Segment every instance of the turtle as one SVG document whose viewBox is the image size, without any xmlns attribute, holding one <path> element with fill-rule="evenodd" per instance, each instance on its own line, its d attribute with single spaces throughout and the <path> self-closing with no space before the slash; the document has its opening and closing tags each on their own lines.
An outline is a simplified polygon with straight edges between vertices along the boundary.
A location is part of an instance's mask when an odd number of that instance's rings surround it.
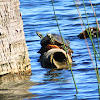
<svg viewBox="0 0 100 100">
<path fill-rule="evenodd" d="M 79 38 L 81 39 L 88 38 L 89 37 L 89 34 L 91 34 L 92 36 L 93 37 L 95 38 L 99 36 L 100 37 L 100 29 L 96 27 L 90 27 L 85 30 L 78 35 Z M 98 33 L 98 36 L 97 36 Z M 90 33 L 88 34 L 88 33 Z"/>
<path fill-rule="evenodd" d="M 47 51 L 53 48 L 63 49 L 64 50 L 65 46 L 67 50 L 69 54 L 73 53 L 73 52 L 70 47 L 70 42 L 67 40 L 66 40 L 63 38 L 64 43 L 62 42 L 62 38 L 57 34 L 46 33 L 48 34 L 44 37 L 42 34 L 43 33 L 41 33 L 37 31 L 36 30 L 37 35 L 41 38 L 41 42 L 42 50 L 41 48 L 42 51 L 40 53 Z M 66 45 L 64 46 L 63 44 L 64 44 Z"/>
</svg>

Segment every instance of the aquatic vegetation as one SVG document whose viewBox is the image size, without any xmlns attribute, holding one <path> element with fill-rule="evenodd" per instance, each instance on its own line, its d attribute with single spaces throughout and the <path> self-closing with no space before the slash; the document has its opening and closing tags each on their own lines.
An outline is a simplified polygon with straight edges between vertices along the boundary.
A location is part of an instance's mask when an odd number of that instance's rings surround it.
<svg viewBox="0 0 100 100">
<path fill-rule="evenodd" d="M 82 30 L 84 25 L 85 29 L 87 32 L 92 44 L 92 47 L 94 56 L 92 57 L 90 49 L 88 45 L 88 42 L 86 38 L 86 36 L 84 33 L 84 39 L 85 37 L 84 41 L 85 40 L 88 51 L 92 62 L 94 67 L 94 69 L 96 73 L 98 84 L 98 90 L 100 95 L 100 90 L 99 86 L 100 80 L 98 66 L 98 61 L 100 61 L 100 48 L 99 43 L 100 45 L 99 40 L 99 25 L 96 15 L 96 11 L 94 8 L 93 4 L 92 4 L 91 0 L 88 1 L 90 1 L 90 5 L 92 10 L 93 11 L 96 23 L 96 27 L 97 31 L 96 29 L 97 34 L 96 38 L 97 36 L 98 45 L 98 49 L 95 45 L 95 43 L 94 38 L 89 27 L 90 27 L 89 21 L 88 18 L 88 14 L 86 8 L 86 6 L 84 0 L 81 1 L 82 2 L 83 2 L 84 10 L 84 11 L 86 22 L 84 22 L 84 20 L 80 12 L 80 10 L 77 3 L 75 2 L 81 2 L 79 1 L 81 0 L 73 0 L 73 1 L 75 4 L 76 8 L 78 12 L 81 23 L 82 28 Z M 52 2 L 53 9 L 55 17 L 55 21 L 56 20 L 60 35 L 62 39 L 63 43 L 63 45 L 65 45 L 64 41 L 62 37 L 62 35 L 59 24 L 58 23 L 58 22 L 55 10 L 53 0 L 51 0 Z M 73 73 L 71 66 L 70 68 L 72 75 L 74 83 L 76 89 L 76 93 L 78 93 L 78 91 L 77 87 Z M 97 9 L 96 8 L 96 4 L 95 3 L 95 9 Z M 65 50 L 66 52 L 66 47 Z M 88 26 L 88 30 L 87 28 Z M 70 66 L 70 63 L 69 64 Z"/>
<path fill-rule="evenodd" d="M 90 29 L 88 30 L 87 31 L 88 34 L 91 41 L 94 54 L 94 60 L 93 59 L 91 55 L 90 49 L 89 48 L 88 43 L 86 39 L 86 38 L 85 39 L 88 51 L 89 51 L 90 57 L 92 61 L 96 74 L 98 83 L 98 87 L 99 93 L 100 95 L 100 91 L 99 84 L 100 83 L 99 76 L 98 63 L 99 59 L 100 61 L 100 55 L 99 57 L 100 53 L 99 39 L 99 33 L 98 35 L 99 31 L 99 25 L 98 20 L 97 20 L 95 11 L 93 6 L 91 0 L 89 0 L 90 2 L 91 7 L 93 11 L 96 21 L 96 25 L 97 29 L 96 27 L 97 31 L 97 37 L 98 45 L 99 53 L 97 50 L 95 46 L 94 38 L 91 33 Z M 86 30 L 86 26 L 82 17 L 79 11 L 78 5 L 76 4 L 75 0 L 73 0 L 75 4 L 78 11 L 78 13 L 82 22 L 82 24 L 85 28 Z M 84 0 L 83 1 L 84 9 L 86 17 L 88 28 L 90 27 L 89 24 L 87 13 L 86 8 L 84 1 Z M 86 37 L 85 34 L 84 33 L 84 37 Z M 96 8 L 96 5 L 95 6 Z M 98 59 L 98 60 L 97 61 L 97 59 Z M 95 63 L 94 61 L 95 60 Z"/>
<path fill-rule="evenodd" d="M 53 9 L 55 17 L 59 31 L 64 47 L 64 50 L 67 52 L 66 46 L 65 45 L 64 40 L 62 36 L 61 29 L 60 31 L 60 26 L 59 26 L 56 14 L 53 2 L 53 0 L 51 0 L 52 2 Z M 77 85 L 76 84 L 73 72 L 71 66 L 70 62 L 69 61 L 69 65 L 71 72 L 74 83 L 76 89 L 76 93 L 78 93 Z"/>
</svg>

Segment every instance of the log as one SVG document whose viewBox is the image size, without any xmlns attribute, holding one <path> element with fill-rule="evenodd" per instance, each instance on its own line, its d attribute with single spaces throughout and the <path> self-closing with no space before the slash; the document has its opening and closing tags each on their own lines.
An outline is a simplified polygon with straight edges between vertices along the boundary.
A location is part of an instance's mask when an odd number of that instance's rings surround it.
<svg viewBox="0 0 100 100">
<path fill-rule="evenodd" d="M 3 75 L 9 73 L 24 73 L 31 72 L 30 59 L 29 60 L 28 48 L 27 48 L 23 29 L 23 24 L 22 17 L 21 15 L 19 6 L 20 4 L 19 0 L 0 0 L 0 75 Z"/>
<path fill-rule="evenodd" d="M 54 48 L 55 49 L 51 49 L 46 52 L 42 55 L 41 54 L 40 60 L 42 67 L 46 68 L 50 68 L 63 69 L 69 69 L 71 64 L 72 67 L 72 60 L 70 56 L 62 49 L 58 49 Z"/>
</svg>

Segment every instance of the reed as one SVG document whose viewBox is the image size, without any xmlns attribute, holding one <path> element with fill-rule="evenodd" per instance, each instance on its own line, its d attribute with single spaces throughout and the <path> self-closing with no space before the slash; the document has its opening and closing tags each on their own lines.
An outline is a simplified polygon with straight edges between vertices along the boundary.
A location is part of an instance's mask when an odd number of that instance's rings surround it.
<svg viewBox="0 0 100 100">
<path fill-rule="evenodd" d="M 51 0 L 52 2 L 53 10 L 57 24 L 61 38 L 64 46 L 64 50 L 67 52 L 68 52 L 65 45 L 64 40 L 62 36 L 62 35 L 59 24 L 57 18 L 54 6 L 53 0 Z M 71 72 L 74 83 L 76 90 L 77 95 L 78 94 L 78 90 L 77 87 L 74 76 L 71 66 L 70 62 L 69 65 Z"/>
<path fill-rule="evenodd" d="M 93 58 L 91 54 L 90 49 L 88 45 L 87 39 L 85 38 L 86 45 L 90 56 L 92 62 L 94 67 L 94 69 L 96 73 L 98 85 L 99 96 L 100 94 L 100 87 L 99 89 L 100 85 L 99 87 L 100 80 L 98 66 L 98 60 L 100 60 L 100 47 L 98 31 L 99 31 L 98 28 L 99 30 L 99 26 L 95 11 L 91 2 L 91 0 L 89 0 L 91 5 L 91 7 L 93 11 L 95 17 L 96 23 L 96 27 L 98 27 L 97 32 L 97 37 L 98 45 L 99 53 L 98 53 L 96 48 L 95 45 L 94 39 L 91 34 L 91 33 L 90 29 L 89 32 L 87 29 L 87 32 L 91 41 L 94 55 L 94 60 L 93 59 Z M 52 2 L 53 9 L 55 17 L 57 24 L 60 34 L 60 35 L 62 39 L 63 44 L 66 52 L 67 52 L 64 41 L 62 35 L 59 24 L 58 23 L 57 17 L 55 11 L 53 0 L 51 0 Z M 81 22 L 82 28 L 84 26 L 86 30 L 86 26 L 84 21 L 79 10 L 78 6 L 75 1 L 76 0 L 73 0 L 78 11 L 79 16 L 82 23 Z M 76 93 L 78 93 L 78 91 L 77 87 L 73 73 L 70 62 L 69 64 L 71 71 L 71 72 L 73 79 L 76 90 Z M 88 29 L 90 25 L 89 24 L 88 17 L 85 4 L 84 1 L 84 0 L 83 1 L 84 9 L 87 21 Z M 95 63 L 94 61 L 95 60 Z"/>
<path fill-rule="evenodd" d="M 100 87 L 99 89 L 100 85 L 99 87 L 100 80 L 98 67 L 98 63 L 97 59 L 100 60 L 100 52 L 99 39 L 98 31 L 97 29 L 97 34 L 98 46 L 99 52 L 98 54 L 96 47 L 95 49 L 95 44 L 93 40 L 93 38 L 91 34 L 91 33 L 90 29 L 89 31 L 87 30 L 89 37 L 91 41 L 94 54 L 95 64 L 91 55 L 91 52 L 89 52 L 90 56 L 93 63 L 94 69 L 96 73 L 98 85 L 99 96 L 100 94 Z M 83 24 L 86 30 L 86 26 L 80 13 L 78 6 L 75 1 L 76 0 L 73 0 L 78 11 L 78 13 Z M 96 21 L 96 27 L 100 28 L 99 27 L 98 21 L 96 15 L 96 14 L 94 10 L 93 6 L 91 2 L 91 0 L 89 0 L 94 14 Z M 84 9 L 87 21 L 88 27 L 89 29 L 89 23 L 87 14 L 86 10 L 86 6 L 85 5 L 84 0 L 83 1 Z M 90 50 L 88 46 L 87 40 L 85 39 L 88 50 L 89 51 L 90 51 Z M 81 25 L 82 25 L 82 24 L 81 23 Z"/>
</svg>

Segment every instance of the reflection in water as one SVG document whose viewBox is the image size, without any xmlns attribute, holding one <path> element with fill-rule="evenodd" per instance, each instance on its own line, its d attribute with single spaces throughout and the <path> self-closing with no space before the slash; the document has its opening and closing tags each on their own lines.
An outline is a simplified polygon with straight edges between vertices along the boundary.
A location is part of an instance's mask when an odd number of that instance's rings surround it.
<svg viewBox="0 0 100 100">
<path fill-rule="evenodd" d="M 42 100 L 49 100 L 57 98 L 55 99 L 59 100 L 70 100 L 69 99 L 68 99 L 67 99 L 69 94 L 72 92 L 71 97 L 71 98 L 75 98 L 74 94 L 75 92 L 75 88 L 74 90 L 72 85 L 73 83 L 70 71 L 68 70 L 64 70 L 66 69 L 60 70 L 53 69 L 46 71 L 46 73 L 42 76 L 43 78 L 42 82 L 41 80 L 38 76 L 37 79 L 38 77 L 38 82 L 40 83 L 42 83 L 31 88 L 32 93 L 38 94 L 37 95 L 37 96 L 32 98 L 33 100 L 37 99 Z M 62 95 L 67 96 L 66 99 L 61 98 L 64 96 Z M 34 80 L 33 76 L 32 79 Z M 71 91 L 70 93 L 68 92 Z M 72 100 L 74 99 L 70 99 L 71 100 Z M 39 73 L 38 75 L 40 75 Z M 61 91 L 63 92 L 60 92 Z M 70 95 L 69 97 L 70 98 Z"/>
<path fill-rule="evenodd" d="M 68 83 L 72 80 L 70 71 L 66 70 L 68 69 L 60 70 L 56 69 L 52 69 L 46 73 L 45 76 L 45 80 L 43 81 L 50 81 L 63 82 L 68 82 Z"/>
<path fill-rule="evenodd" d="M 30 76 L 18 75 L 14 74 L 16 75 L 7 74 L 9 75 L 7 75 L 0 77 L 0 100 L 7 100 L 5 99 L 9 100 L 8 99 L 12 100 L 16 100 L 28 98 L 29 99 L 33 97 L 36 97 L 36 95 L 31 93 L 28 91 L 30 87 L 34 86 L 32 85 L 36 85 L 39 83 L 35 83 L 31 81 L 30 80 Z"/>
</svg>

